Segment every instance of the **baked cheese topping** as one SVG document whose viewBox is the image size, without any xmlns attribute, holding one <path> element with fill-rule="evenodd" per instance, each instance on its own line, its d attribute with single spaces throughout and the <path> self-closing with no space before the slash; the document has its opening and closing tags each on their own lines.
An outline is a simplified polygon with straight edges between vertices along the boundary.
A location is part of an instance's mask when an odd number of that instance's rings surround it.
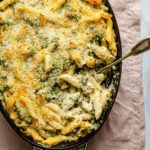
<svg viewBox="0 0 150 150">
<path fill-rule="evenodd" d="M 50 146 L 57 144 L 63 141 L 75 141 L 80 137 L 84 137 L 93 130 L 97 129 L 100 125 L 95 121 L 100 118 L 102 111 L 111 95 L 111 89 L 106 89 L 105 85 L 103 81 L 107 78 L 107 73 L 99 73 L 102 67 L 112 62 L 116 59 L 117 51 L 115 39 L 115 34 L 113 28 L 112 15 L 108 13 L 108 9 L 102 0 L 98 0 L 17 0 L 3 0 L 0 4 L 0 98 L 14 123 L 21 128 L 23 132 L 39 143 Z"/>
</svg>

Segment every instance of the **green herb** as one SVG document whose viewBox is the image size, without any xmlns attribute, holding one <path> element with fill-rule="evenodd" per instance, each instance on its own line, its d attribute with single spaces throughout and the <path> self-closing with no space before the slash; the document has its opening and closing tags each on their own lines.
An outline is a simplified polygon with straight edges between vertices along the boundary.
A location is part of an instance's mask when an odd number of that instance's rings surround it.
<svg viewBox="0 0 150 150">
<path fill-rule="evenodd" d="M 13 9 L 13 15 L 15 15 L 15 11 Z"/>
<path fill-rule="evenodd" d="M 65 57 L 62 55 L 60 55 L 60 58 L 63 59 Z"/>
<path fill-rule="evenodd" d="M 107 95 L 108 98 L 111 98 L 112 96 L 111 92 L 110 94 L 109 92 Z"/>
<path fill-rule="evenodd" d="M 73 10 L 70 8 L 68 8 L 68 11 L 71 12 Z"/>
<path fill-rule="evenodd" d="M 102 72 L 103 68 L 100 68 L 99 72 Z"/>
<path fill-rule="evenodd" d="M 45 67 L 45 63 L 43 61 L 42 66 L 43 71 Z"/>
<path fill-rule="evenodd" d="M 79 115 L 83 113 L 81 110 L 78 114 Z"/>
<path fill-rule="evenodd" d="M 105 32 L 101 32 L 100 35 L 101 39 L 102 38 L 105 36 Z"/>
<path fill-rule="evenodd" d="M 81 70 L 80 69 L 80 73 L 84 76 L 87 74 Z"/>
<path fill-rule="evenodd" d="M 45 86 L 45 84 L 41 82 L 39 84 L 40 88 L 44 88 Z"/>
<path fill-rule="evenodd" d="M 37 47 L 33 47 L 32 50 L 33 53 L 35 53 L 39 50 L 38 49 Z"/>
<path fill-rule="evenodd" d="M 93 38 L 91 41 L 90 39 L 90 43 L 92 43 L 93 45 L 94 41 Z"/>
<path fill-rule="evenodd" d="M 100 123 L 103 123 L 103 120 L 100 120 Z"/>
<path fill-rule="evenodd" d="M 83 93 L 82 89 L 77 89 L 78 92 Z"/>
<path fill-rule="evenodd" d="M 62 69 L 63 67 L 63 65 L 60 59 L 57 59 L 53 61 L 53 66 L 57 68 Z"/>
<path fill-rule="evenodd" d="M 40 36 L 41 36 L 44 34 L 42 33 L 37 34 Z"/>
<path fill-rule="evenodd" d="M 87 5 L 88 3 L 84 1 L 81 1 L 82 4 Z"/>
<path fill-rule="evenodd" d="M 8 77 L 2 74 L 0 74 L 0 78 L 5 79 Z"/>
<path fill-rule="evenodd" d="M 84 101 L 88 103 L 90 102 L 90 98 L 88 97 L 84 97 Z"/>
<path fill-rule="evenodd" d="M 33 121 L 31 117 L 26 117 L 26 119 L 25 119 L 29 124 L 33 122 L 31 121 Z"/>
<path fill-rule="evenodd" d="M 4 92 L 4 87 L 2 86 L 0 86 L 0 92 Z"/>
<path fill-rule="evenodd" d="M 11 26 L 15 23 L 13 22 L 11 22 L 8 20 L 6 20 L 6 24 Z"/>
<path fill-rule="evenodd" d="M 35 28 L 35 33 L 38 34 L 39 32 L 38 28 Z"/>
<path fill-rule="evenodd" d="M 67 14 L 67 18 L 74 21 L 74 22 L 78 22 L 81 18 L 80 15 L 76 15 L 75 13 L 75 15 L 69 14 Z"/>
<path fill-rule="evenodd" d="M 41 76 L 37 71 L 36 75 L 39 79 Z"/>
<path fill-rule="evenodd" d="M 108 7 L 104 6 L 103 9 L 103 10 L 107 12 L 109 10 Z"/>
<path fill-rule="evenodd" d="M 77 29 L 72 29 L 72 32 L 75 33 L 76 33 L 78 29 L 76 28 Z"/>
<path fill-rule="evenodd" d="M 76 134 L 72 134 L 73 139 L 75 136 L 76 138 Z"/>
<path fill-rule="evenodd" d="M 54 137 L 55 135 L 49 132 L 47 132 L 47 136 L 50 137 Z"/>
<path fill-rule="evenodd" d="M 4 96 L 0 93 L 0 100 L 4 100 Z"/>
<path fill-rule="evenodd" d="M 69 6 L 66 2 L 63 6 L 63 8 L 68 8 Z"/>
<path fill-rule="evenodd" d="M 94 107 L 91 111 L 91 115 L 95 115 L 95 112 Z"/>
<path fill-rule="evenodd" d="M 86 85 L 88 80 L 88 78 L 87 77 L 83 77 L 82 80 L 82 85 Z"/>
<path fill-rule="evenodd" d="M 26 68 L 29 68 L 29 64 L 26 64 Z"/>
<path fill-rule="evenodd" d="M 42 2 L 40 4 L 42 10 L 44 8 L 44 4 Z"/>
<path fill-rule="evenodd" d="M 90 28 L 93 30 L 96 26 L 95 24 L 92 24 Z"/>
<path fill-rule="evenodd" d="M 67 0 L 67 4 L 68 3 L 72 0 Z"/>
<path fill-rule="evenodd" d="M 55 40 L 59 40 L 59 37 L 54 37 Z"/>
<path fill-rule="evenodd" d="M 61 8 L 57 10 L 57 13 L 62 13 L 62 8 Z"/>
<path fill-rule="evenodd" d="M 69 122 L 68 118 L 67 120 L 64 120 L 65 125 L 67 125 Z"/>
<path fill-rule="evenodd" d="M 89 55 L 90 56 L 94 56 L 93 52 L 89 52 L 88 56 Z"/>
<path fill-rule="evenodd" d="M 7 61 L 6 60 L 4 56 L 1 56 L 0 59 L 0 63 Z"/>
<path fill-rule="evenodd" d="M 6 82 L 4 83 L 3 84 L 4 89 L 5 88 L 9 87 L 8 86 Z"/>
</svg>

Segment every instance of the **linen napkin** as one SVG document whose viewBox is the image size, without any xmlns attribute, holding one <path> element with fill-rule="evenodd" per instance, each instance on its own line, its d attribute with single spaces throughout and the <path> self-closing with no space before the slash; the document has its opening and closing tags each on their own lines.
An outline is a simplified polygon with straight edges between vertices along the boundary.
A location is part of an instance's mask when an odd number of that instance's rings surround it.
<svg viewBox="0 0 150 150">
<path fill-rule="evenodd" d="M 144 150 L 145 144 L 145 129 L 144 106 L 143 90 L 142 81 L 142 76 L 141 72 L 142 62 L 142 56 L 140 55 L 135 57 L 131 57 L 123 61 L 121 82 L 117 98 L 109 116 L 107 120 L 101 129 L 90 141 L 88 146 L 88 150 Z M 121 36 L 122 44 L 123 56 L 129 52 L 130 48 L 136 44 L 141 39 L 140 34 L 140 0 L 109 0 L 114 12 L 118 23 Z M 32 146 L 17 135 L 9 125 L 0 112 L 0 150 L 32 150 Z"/>
</svg>

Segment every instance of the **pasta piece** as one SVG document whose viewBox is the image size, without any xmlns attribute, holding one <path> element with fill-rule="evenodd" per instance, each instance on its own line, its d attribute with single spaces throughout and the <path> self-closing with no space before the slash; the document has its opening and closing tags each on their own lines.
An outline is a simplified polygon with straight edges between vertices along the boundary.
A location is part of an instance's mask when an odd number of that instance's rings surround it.
<svg viewBox="0 0 150 150">
<path fill-rule="evenodd" d="M 88 57 L 86 63 L 89 68 L 94 68 L 95 64 L 95 59 L 92 57 Z"/>
<path fill-rule="evenodd" d="M 27 31 L 27 26 L 23 26 L 19 28 L 15 37 L 16 41 L 18 38 L 22 38 L 22 41 L 24 39 Z"/>
<path fill-rule="evenodd" d="M 7 77 L 7 83 L 9 88 L 11 88 L 14 84 L 14 79 L 13 75 L 9 74 Z"/>
<path fill-rule="evenodd" d="M 80 127 L 83 129 L 91 129 L 92 128 L 92 124 L 91 124 L 87 122 L 83 122 L 82 120 Z"/>
<path fill-rule="evenodd" d="M 76 77 L 74 77 L 68 74 L 64 74 L 59 77 L 60 78 L 66 81 L 77 88 L 81 88 L 82 86 L 82 84 L 78 82 L 81 82 L 77 80 Z"/>
<path fill-rule="evenodd" d="M 65 112 L 61 109 L 60 108 L 57 104 L 52 103 L 47 103 L 49 104 L 45 104 L 47 105 L 45 106 L 53 111 L 57 114 L 61 116 L 64 116 L 65 114 Z"/>
<path fill-rule="evenodd" d="M 103 82 L 106 77 L 105 78 L 104 74 L 99 74 L 95 73 L 94 78 L 95 76 L 96 81 L 100 84 Z"/>
<path fill-rule="evenodd" d="M 47 121 L 49 125 L 51 125 L 54 129 L 59 130 L 63 130 L 64 128 L 64 126 L 63 126 L 54 120 L 47 119 L 46 121 Z M 63 124 L 63 123 L 62 122 L 62 124 Z"/>
<path fill-rule="evenodd" d="M 43 141 L 43 138 L 38 134 L 40 133 L 36 132 L 36 130 L 28 128 L 27 129 L 27 130 L 23 132 L 27 134 L 27 135 L 31 135 L 34 140 L 37 141 Z"/>
<path fill-rule="evenodd" d="M 76 100 L 79 99 L 80 95 L 80 93 L 78 92 L 73 94 L 68 94 L 64 100 L 63 101 L 62 105 L 62 109 L 66 111 L 67 110 L 69 110 L 72 106 L 73 108 L 73 104 L 74 105 Z"/>
<path fill-rule="evenodd" d="M 55 2 L 54 5 L 51 6 L 50 10 L 53 12 L 57 11 L 65 2 L 67 0 L 57 0 L 56 4 Z"/>
<path fill-rule="evenodd" d="M 113 24 L 112 20 L 110 19 L 108 19 L 107 22 L 106 36 L 106 39 L 109 44 L 110 51 L 111 51 L 114 56 L 118 55 L 117 54 L 117 52 L 116 43 L 114 37 Z"/>
<path fill-rule="evenodd" d="M 109 52 L 106 47 L 102 46 L 104 47 L 100 47 L 96 45 L 92 44 L 91 46 L 94 53 L 101 59 L 107 62 L 108 63 L 110 63 L 114 61 L 115 59 L 115 57 L 109 53 Z"/>
<path fill-rule="evenodd" d="M 42 50 L 37 52 L 38 53 L 34 56 L 34 60 L 35 64 L 34 62 L 34 68 L 38 68 L 39 64 L 45 59 L 46 51 L 45 49 Z"/>
<path fill-rule="evenodd" d="M 38 50 L 40 51 L 41 49 L 41 45 L 39 40 L 36 36 L 34 31 L 31 27 L 27 27 L 30 29 L 27 30 L 27 34 L 28 33 L 35 44 Z"/>
<path fill-rule="evenodd" d="M 71 3 L 72 9 L 74 12 L 78 12 L 80 7 L 79 6 L 79 1 L 77 0 L 71 0 Z"/>
<path fill-rule="evenodd" d="M 87 113 L 84 113 L 79 116 L 83 119 L 81 120 L 90 120 L 96 116 L 93 116 Z"/>
<path fill-rule="evenodd" d="M 41 128 L 51 131 L 55 131 L 55 129 L 48 125 L 47 125 L 42 116 L 41 110 L 39 109 L 38 105 L 34 104 L 36 112 L 38 116 L 38 122 L 40 126 L 37 127 Z"/>
<path fill-rule="evenodd" d="M 58 135 L 58 136 L 47 138 L 47 139 L 43 141 L 43 143 L 49 145 L 49 146 L 58 144 L 59 143 L 63 141 L 66 141 L 67 139 L 67 137 L 66 136 Z"/>
<path fill-rule="evenodd" d="M 94 104 L 95 114 L 96 119 L 98 120 L 102 112 L 102 108 L 101 97 L 101 93 L 99 91 L 95 91 L 94 94 L 91 95 L 91 98 Z"/>
<path fill-rule="evenodd" d="M 23 80 L 23 76 L 19 69 L 17 65 L 14 65 L 14 74 L 16 78 L 22 81 Z"/>
<path fill-rule="evenodd" d="M 67 74 L 72 75 L 73 75 L 76 67 L 75 63 L 74 65 L 70 66 L 72 67 L 67 71 Z"/>
<path fill-rule="evenodd" d="M 86 94 L 88 96 L 93 92 L 95 88 L 93 84 L 92 83 L 88 81 L 86 84 L 86 86 L 82 86 L 82 89 L 85 95 Z"/>
<path fill-rule="evenodd" d="M 76 118 L 75 120 L 70 123 L 69 124 L 65 129 L 63 129 L 61 133 L 64 135 L 65 135 L 71 132 L 76 128 L 80 126 L 81 122 L 81 118 Z"/>
<path fill-rule="evenodd" d="M 78 136 L 72 137 L 73 136 L 68 136 L 68 139 L 66 140 L 71 141 L 76 141 L 80 138 Z"/>
<path fill-rule="evenodd" d="M 84 101 L 82 103 L 82 107 L 85 111 L 90 112 L 92 109 L 92 104 L 90 103 L 88 103 Z"/>
<path fill-rule="evenodd" d="M 52 62 L 51 64 L 52 60 L 52 57 L 50 53 L 47 53 L 45 56 L 45 71 L 48 72 L 50 71 L 52 67 Z"/>
<path fill-rule="evenodd" d="M 96 20 L 96 18 L 100 18 L 100 16 L 96 13 L 93 12 L 90 8 L 86 7 L 83 5 L 81 5 L 81 12 L 85 15 L 91 17 L 93 17 L 94 20 Z"/>
<path fill-rule="evenodd" d="M 101 17 L 105 19 L 108 19 L 112 18 L 112 15 L 108 13 L 103 11 L 104 10 L 96 9 L 95 8 L 95 12 L 101 16 Z"/>
<path fill-rule="evenodd" d="M 84 23 L 88 22 L 86 23 L 91 22 L 89 23 L 94 22 L 100 22 L 101 21 L 101 17 L 96 17 L 98 18 L 94 17 L 96 18 L 90 17 L 82 17 L 82 20 L 81 18 L 80 23 Z"/>
<path fill-rule="evenodd" d="M 101 94 L 101 100 L 102 110 L 106 104 L 108 99 L 108 95 L 110 92 L 109 88 L 108 90 L 103 90 Z"/>
<path fill-rule="evenodd" d="M 31 115 L 34 119 L 38 119 L 38 117 L 34 108 L 34 106 L 30 99 L 26 98 L 22 96 L 20 99 L 17 100 L 20 102 L 26 103 L 25 104 L 28 110 L 30 117 Z"/>
<path fill-rule="evenodd" d="M 80 55 L 82 53 L 77 51 L 72 51 L 71 53 L 71 57 L 74 61 L 75 59 L 75 61 L 79 68 L 83 68 L 81 67 L 85 64 L 84 63 Z"/>
<path fill-rule="evenodd" d="M 96 90 L 101 91 L 102 91 L 102 88 L 100 84 L 98 83 L 97 82 L 94 77 L 93 77 L 88 73 L 87 72 L 88 78 L 88 79 L 94 86 Z"/>
<path fill-rule="evenodd" d="M 102 5 L 102 1 L 100 0 L 85 0 L 88 2 L 92 4 L 98 5 Z"/>
<path fill-rule="evenodd" d="M 8 103 L 8 108 L 11 109 L 16 101 L 17 99 L 18 93 L 14 93 Z"/>
<path fill-rule="evenodd" d="M 52 119 L 58 122 L 59 123 L 61 123 L 62 122 L 60 116 L 56 114 L 52 111 L 47 108 L 42 106 L 41 109 L 42 112 L 44 116 L 50 119 Z"/>
<path fill-rule="evenodd" d="M 16 114 L 14 110 L 13 112 L 12 108 L 9 112 L 9 115 L 10 119 L 14 120 L 17 119 L 17 115 Z"/>
</svg>

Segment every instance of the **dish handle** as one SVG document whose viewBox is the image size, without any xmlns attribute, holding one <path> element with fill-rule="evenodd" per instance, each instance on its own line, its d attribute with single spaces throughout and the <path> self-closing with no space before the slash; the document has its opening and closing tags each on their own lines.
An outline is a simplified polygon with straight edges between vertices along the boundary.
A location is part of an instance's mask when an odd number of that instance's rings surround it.
<svg viewBox="0 0 150 150">
<path fill-rule="evenodd" d="M 84 143 L 78 146 L 78 150 L 87 150 L 87 148 L 88 142 L 87 142 L 85 143 Z"/>
<path fill-rule="evenodd" d="M 33 150 L 45 150 L 43 149 L 33 146 Z"/>
<path fill-rule="evenodd" d="M 78 150 L 87 150 L 87 148 L 88 142 L 84 143 L 79 146 L 78 145 Z M 33 150 L 45 150 L 43 149 L 33 146 Z"/>
</svg>

